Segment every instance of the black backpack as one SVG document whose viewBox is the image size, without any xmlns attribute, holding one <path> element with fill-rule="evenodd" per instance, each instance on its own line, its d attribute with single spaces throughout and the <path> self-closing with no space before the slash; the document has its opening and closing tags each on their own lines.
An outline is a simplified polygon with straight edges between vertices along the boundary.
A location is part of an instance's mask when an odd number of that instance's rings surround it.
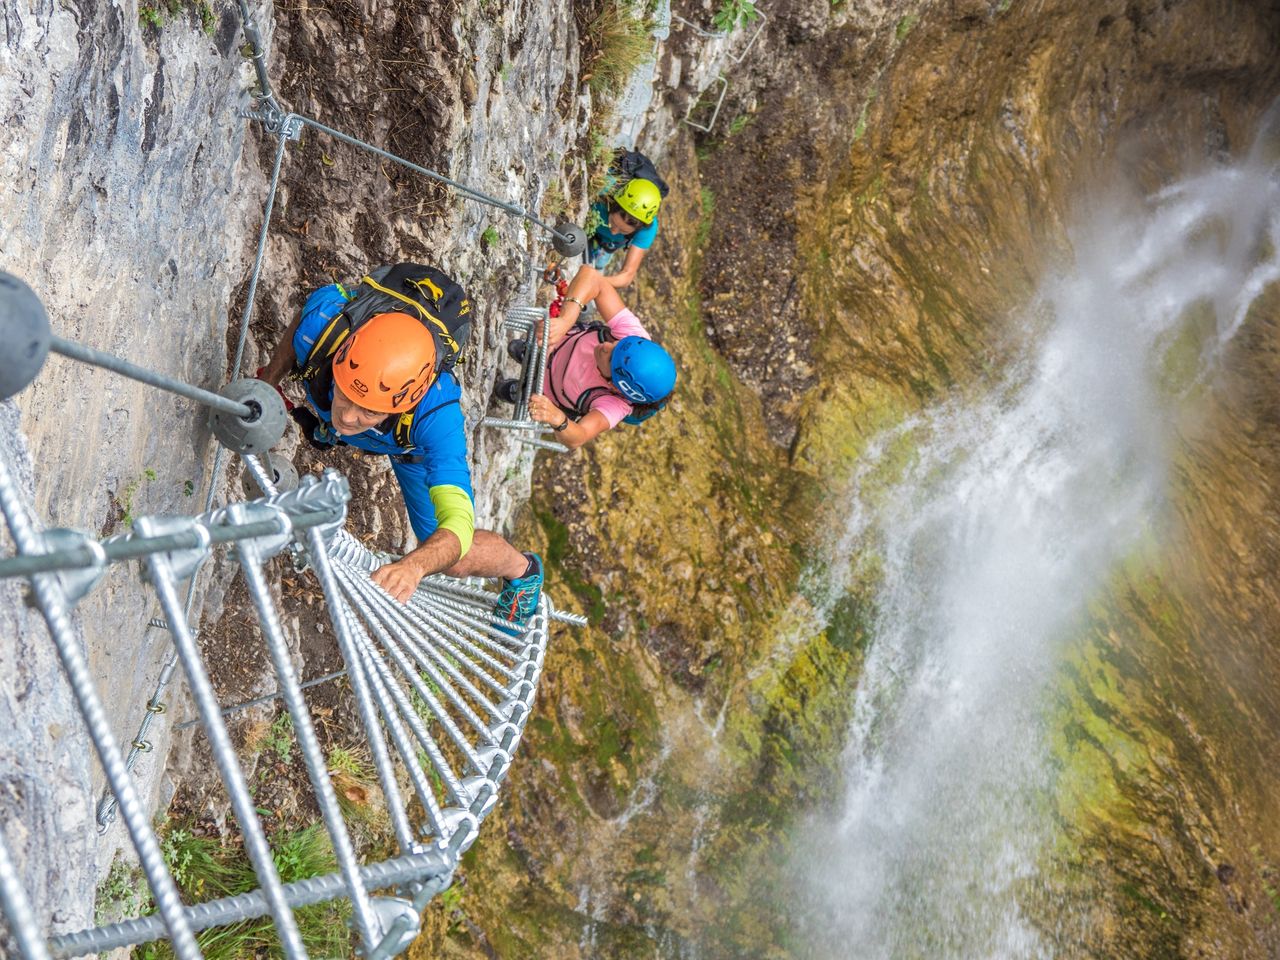
<svg viewBox="0 0 1280 960">
<path fill-rule="evenodd" d="M 670 188 L 658 173 L 656 167 L 646 155 L 638 151 L 618 150 L 609 169 L 622 181 L 639 178 L 652 182 L 657 186 L 661 198 L 666 199 Z"/>
<path fill-rule="evenodd" d="M 471 302 L 462 286 L 435 267 L 412 263 L 401 263 L 390 267 L 383 267 L 364 277 L 351 300 L 330 321 L 317 338 L 306 358 L 297 365 L 292 378 L 306 382 L 312 396 L 319 405 L 327 401 L 332 383 L 332 357 L 351 334 L 376 314 L 396 311 L 406 313 L 419 319 L 432 335 L 435 342 L 435 377 L 459 364 L 471 330 Z M 394 438 L 401 446 L 408 447 L 415 409 L 402 414 L 389 416 L 387 421 L 394 420 Z"/>
<path fill-rule="evenodd" d="M 608 324 L 598 321 L 582 322 L 575 322 L 547 358 L 548 396 L 559 409 L 576 422 L 587 414 L 594 399 L 605 394 L 617 394 L 605 387 L 590 387 L 575 398 L 569 398 L 553 388 L 553 382 L 556 378 L 553 372 L 554 357 L 563 348 L 568 347 L 571 354 L 573 345 L 579 337 L 595 335 L 600 343 L 614 338 Z M 637 426 L 666 407 L 667 397 L 643 404 L 630 401 L 633 411 L 621 422 Z"/>
</svg>

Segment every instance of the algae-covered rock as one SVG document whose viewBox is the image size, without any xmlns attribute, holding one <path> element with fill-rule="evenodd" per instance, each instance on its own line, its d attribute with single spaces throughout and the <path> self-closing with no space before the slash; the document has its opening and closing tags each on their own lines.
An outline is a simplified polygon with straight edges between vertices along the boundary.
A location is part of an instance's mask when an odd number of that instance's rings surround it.
<svg viewBox="0 0 1280 960">
<path fill-rule="evenodd" d="M 577 455 L 542 461 L 527 529 L 544 536 L 553 577 L 569 586 L 593 625 L 552 648 L 527 755 L 492 829 L 467 857 L 468 887 L 444 944 L 452 955 L 788 957 L 863 955 L 856 944 L 818 945 L 797 924 L 796 850 L 804 821 L 836 796 L 853 691 L 875 620 L 877 565 L 844 539 L 852 483 L 870 500 L 912 460 L 911 436 L 891 430 L 926 405 L 980 388 L 1021 346 L 995 322 L 1025 303 L 1068 246 L 1076 198 L 1119 172 L 1150 190 L 1194 164 L 1242 152 L 1280 81 L 1269 47 L 1278 11 L 1210 0 L 1172 4 L 936 4 L 818 17 L 794 4 L 771 10 L 763 62 L 736 73 L 724 115 L 745 120 L 667 147 L 674 190 L 640 288 L 627 299 L 678 358 L 682 380 L 670 408 L 638 429 L 620 427 Z M 1179 508 L 1196 517 L 1157 576 L 1137 564 L 1130 588 L 1114 583 L 1084 653 L 1064 667 L 1054 714 L 1061 777 L 1056 846 L 1039 885 L 1024 889 L 1022 908 L 1062 956 L 1264 956 L 1276 934 L 1273 776 L 1259 760 L 1277 756 L 1269 733 L 1240 734 L 1243 717 L 1274 730 L 1262 629 L 1227 644 L 1228 671 L 1205 639 L 1274 617 L 1274 534 L 1256 477 L 1273 477 L 1274 421 L 1261 416 L 1274 375 L 1274 314 L 1260 308 L 1238 350 L 1240 393 L 1221 430 L 1196 433 L 1194 462 L 1179 466 Z M 1224 578 L 1210 571 L 1241 564 L 1256 575 Z M 1214 510 L 1220 483 L 1240 492 Z M 859 471 L 859 457 L 874 447 L 874 469 Z"/>
</svg>

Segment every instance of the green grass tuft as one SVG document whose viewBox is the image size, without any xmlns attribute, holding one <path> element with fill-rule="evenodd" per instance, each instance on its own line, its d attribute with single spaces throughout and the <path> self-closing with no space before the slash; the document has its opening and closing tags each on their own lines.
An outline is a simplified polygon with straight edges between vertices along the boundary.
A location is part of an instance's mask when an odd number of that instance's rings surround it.
<svg viewBox="0 0 1280 960">
<path fill-rule="evenodd" d="M 715 206 L 715 194 L 710 188 L 702 187 L 700 197 L 700 216 L 695 235 L 695 247 L 700 249 L 704 247 L 709 238 L 714 218 Z"/>
<path fill-rule="evenodd" d="M 642 10 L 638 11 L 629 3 L 607 0 L 587 28 L 588 38 L 595 54 L 588 68 L 587 84 L 592 93 L 611 100 L 619 95 L 636 69 L 652 59 L 653 49 L 650 20 Z"/>
<path fill-rule="evenodd" d="M 610 114 L 606 109 L 593 116 L 589 139 L 590 147 L 586 162 L 590 174 L 588 188 L 589 196 L 593 198 L 602 194 L 609 182 L 609 168 L 615 153 L 608 141 L 605 131 L 610 120 Z M 595 227 L 589 223 L 586 229 L 589 236 L 594 231 Z"/>
<path fill-rule="evenodd" d="M 257 878 L 242 848 L 225 846 L 216 838 L 196 836 L 190 829 L 179 827 L 164 833 L 161 846 L 163 855 L 186 901 L 190 903 L 250 892 L 258 886 Z M 300 830 L 272 835 L 273 859 L 282 881 L 287 884 L 336 871 L 337 867 L 330 840 L 321 823 Z M 196 936 L 206 960 L 244 960 L 248 958 L 283 956 L 271 919 L 260 918 L 229 926 L 207 929 Z M 310 956 L 331 958 L 352 956 L 351 932 L 347 924 L 351 904 L 342 900 L 302 908 L 294 912 L 303 941 Z M 168 960 L 175 955 L 166 940 L 138 946 L 133 955 L 136 960 Z"/>
</svg>

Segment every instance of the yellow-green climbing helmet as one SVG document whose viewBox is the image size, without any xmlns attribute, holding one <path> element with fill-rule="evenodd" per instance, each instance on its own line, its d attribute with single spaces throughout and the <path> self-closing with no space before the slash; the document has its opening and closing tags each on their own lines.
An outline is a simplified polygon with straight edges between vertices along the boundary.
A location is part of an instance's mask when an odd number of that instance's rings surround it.
<svg viewBox="0 0 1280 960">
<path fill-rule="evenodd" d="M 614 199 L 620 208 L 647 226 L 652 223 L 661 202 L 661 195 L 658 186 L 647 179 L 633 178 L 627 182 L 625 186 L 614 195 Z"/>
</svg>

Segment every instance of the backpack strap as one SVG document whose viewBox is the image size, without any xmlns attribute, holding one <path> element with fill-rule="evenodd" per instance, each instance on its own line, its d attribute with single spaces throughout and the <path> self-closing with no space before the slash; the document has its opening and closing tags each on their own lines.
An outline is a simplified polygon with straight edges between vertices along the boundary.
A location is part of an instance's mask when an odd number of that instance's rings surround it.
<svg viewBox="0 0 1280 960">
<path fill-rule="evenodd" d="M 405 448 L 412 447 L 411 434 L 416 410 L 411 410 L 396 417 L 393 427 L 393 439 L 400 446 Z"/>
<path fill-rule="evenodd" d="M 339 311 L 329 322 L 315 341 L 306 358 L 295 375 L 295 379 L 309 381 L 315 376 L 319 367 L 328 365 L 327 363 L 351 333 L 350 319 L 344 311 Z"/>
<path fill-rule="evenodd" d="M 583 391 L 576 399 L 574 403 L 574 411 L 565 411 L 575 422 L 586 416 L 590 412 L 592 403 L 599 397 L 609 395 L 618 396 L 615 392 L 605 387 L 592 387 Z"/>
<path fill-rule="evenodd" d="M 411 307 L 417 314 L 431 325 L 433 334 L 449 349 L 450 354 L 457 354 L 461 348 L 445 323 L 426 309 L 424 305 L 379 283 L 369 276 L 364 276 L 362 283 Z M 443 292 L 440 287 L 424 277 L 417 280 L 408 280 L 421 289 L 425 284 L 433 300 L 439 300 Z M 460 315 L 470 310 L 469 301 L 463 300 L 464 305 Z"/>
<path fill-rule="evenodd" d="M 417 412 L 416 408 L 395 417 L 393 428 L 393 440 L 402 447 L 409 448 L 414 446 L 411 435 Z M 460 400 L 456 398 L 442 403 L 421 413 L 424 418 L 452 404 L 459 404 Z"/>
</svg>

